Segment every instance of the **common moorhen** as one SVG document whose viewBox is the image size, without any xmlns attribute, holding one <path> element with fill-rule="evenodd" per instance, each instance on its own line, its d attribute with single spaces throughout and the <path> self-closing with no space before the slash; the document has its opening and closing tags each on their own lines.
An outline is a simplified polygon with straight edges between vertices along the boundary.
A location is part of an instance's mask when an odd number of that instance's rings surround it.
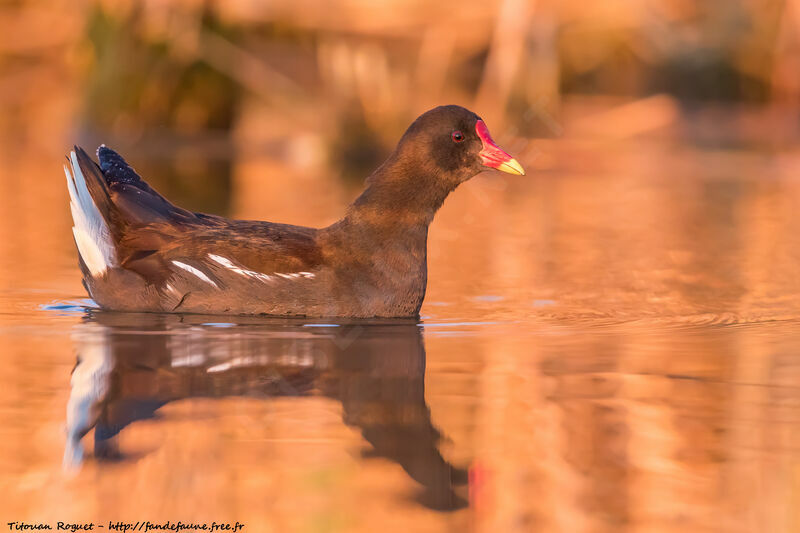
<svg viewBox="0 0 800 533">
<path fill-rule="evenodd" d="M 349 206 L 344 217 L 330 226 L 319 229 L 260 221 L 231 220 L 218 216 L 191 212 L 173 205 L 153 189 L 116 152 L 103 145 L 97 151 L 99 166 L 78 146 L 69 156 L 69 167 L 65 166 L 74 224 L 73 233 L 79 253 L 84 285 L 92 298 L 105 309 L 132 311 L 358 317 L 416 317 L 425 296 L 427 277 L 427 228 L 449 192 L 487 167 L 518 175 L 525 174 L 519 163 L 494 143 L 485 124 L 475 113 L 455 105 L 438 107 L 421 115 L 411 124 L 388 159 L 367 178 L 365 191 Z"/>
</svg>

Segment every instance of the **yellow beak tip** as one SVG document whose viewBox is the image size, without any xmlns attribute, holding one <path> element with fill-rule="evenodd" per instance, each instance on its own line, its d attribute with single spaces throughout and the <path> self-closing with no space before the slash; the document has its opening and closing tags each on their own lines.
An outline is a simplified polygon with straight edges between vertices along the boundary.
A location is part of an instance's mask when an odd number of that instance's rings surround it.
<svg viewBox="0 0 800 533">
<path fill-rule="evenodd" d="M 524 176 L 525 172 L 523 168 L 516 159 L 511 159 L 511 160 L 504 162 L 496 168 L 499 170 L 511 174 Z"/>
</svg>

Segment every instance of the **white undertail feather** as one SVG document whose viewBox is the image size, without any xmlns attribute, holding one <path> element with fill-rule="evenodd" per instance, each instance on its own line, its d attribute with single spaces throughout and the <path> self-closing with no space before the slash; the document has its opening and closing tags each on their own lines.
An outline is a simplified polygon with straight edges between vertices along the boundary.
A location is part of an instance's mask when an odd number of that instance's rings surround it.
<svg viewBox="0 0 800 533">
<path fill-rule="evenodd" d="M 116 255 L 108 226 L 91 197 L 74 151 L 70 155 L 70 167 L 64 166 L 70 198 L 70 206 L 74 224 L 73 233 L 80 256 L 93 277 L 101 275 L 111 266 L 116 265 Z"/>
<path fill-rule="evenodd" d="M 109 391 L 110 385 L 110 376 L 114 366 L 109 343 L 107 328 L 93 323 L 81 324 L 81 329 L 75 331 L 73 338 L 78 348 L 78 363 L 72 372 L 70 396 L 67 404 L 66 423 L 67 439 L 64 456 L 64 465 L 68 470 L 78 466 L 82 459 L 81 439 L 85 433 L 94 427 L 100 415 L 100 408 Z"/>
</svg>

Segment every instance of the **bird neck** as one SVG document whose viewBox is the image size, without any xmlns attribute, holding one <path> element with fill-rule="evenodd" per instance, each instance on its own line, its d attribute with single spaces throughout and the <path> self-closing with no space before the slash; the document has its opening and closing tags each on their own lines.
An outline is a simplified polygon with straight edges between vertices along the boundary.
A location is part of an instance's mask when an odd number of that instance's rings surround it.
<svg viewBox="0 0 800 533">
<path fill-rule="evenodd" d="M 372 229 L 385 234 L 401 235 L 410 232 L 416 235 L 423 228 L 427 234 L 427 228 L 448 195 L 458 184 L 457 180 L 448 178 L 443 171 L 429 162 L 402 156 L 396 151 L 366 181 L 367 187 L 357 199 L 349 206 L 343 221 L 366 230 Z"/>
<path fill-rule="evenodd" d="M 449 193 L 458 184 L 448 185 L 448 175 L 438 174 L 436 169 L 393 155 L 368 178 L 366 190 L 348 207 L 346 215 L 340 220 L 322 231 L 319 238 L 344 278 L 355 276 L 354 282 L 359 290 L 355 293 L 365 297 L 367 302 L 379 301 L 381 308 L 377 310 L 370 307 L 368 312 L 379 314 L 417 314 L 426 292 L 427 274 L 427 240 L 429 224 Z"/>
</svg>

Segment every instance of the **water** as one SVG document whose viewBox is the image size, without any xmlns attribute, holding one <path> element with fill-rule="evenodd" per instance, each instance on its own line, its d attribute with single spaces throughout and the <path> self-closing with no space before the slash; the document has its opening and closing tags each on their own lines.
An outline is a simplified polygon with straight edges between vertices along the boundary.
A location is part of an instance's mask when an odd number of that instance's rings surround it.
<svg viewBox="0 0 800 533">
<path fill-rule="evenodd" d="M 431 229 L 429 288 L 421 320 L 355 322 L 108 313 L 93 308 L 80 286 L 65 193 L 57 162 L 7 152 L 0 220 L 0 344 L 2 354 L 0 402 L 0 515 L 7 521 L 240 521 L 248 531 L 542 531 L 787 532 L 800 530 L 800 214 L 800 160 L 790 153 L 714 152 L 652 143 L 595 146 L 563 143 L 522 161 L 532 172 L 525 178 L 483 174 L 450 197 Z M 356 192 L 326 181 L 253 160 L 233 162 L 230 211 L 237 216 L 311 225 L 328 224 Z"/>
</svg>

